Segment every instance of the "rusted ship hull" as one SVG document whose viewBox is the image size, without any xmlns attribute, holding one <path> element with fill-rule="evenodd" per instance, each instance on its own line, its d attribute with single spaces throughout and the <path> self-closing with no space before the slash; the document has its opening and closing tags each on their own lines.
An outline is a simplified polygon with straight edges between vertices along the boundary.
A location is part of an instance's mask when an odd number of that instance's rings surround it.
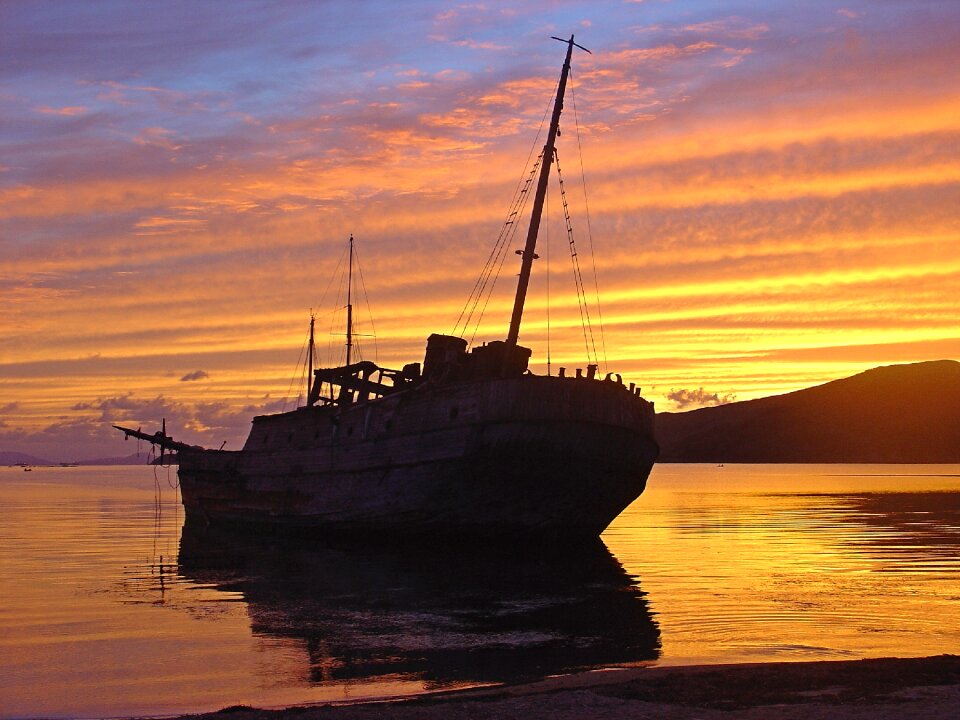
<svg viewBox="0 0 960 720">
<path fill-rule="evenodd" d="M 436 388 L 417 388 L 345 408 L 305 407 L 290 413 L 259 417 L 243 450 L 234 452 L 202 450 L 180 452 L 180 481 L 188 520 L 215 523 L 254 523 L 334 534 L 428 534 L 596 536 L 643 491 L 658 450 L 653 438 L 652 405 L 616 382 L 567 378 L 527 376 Z"/>
</svg>

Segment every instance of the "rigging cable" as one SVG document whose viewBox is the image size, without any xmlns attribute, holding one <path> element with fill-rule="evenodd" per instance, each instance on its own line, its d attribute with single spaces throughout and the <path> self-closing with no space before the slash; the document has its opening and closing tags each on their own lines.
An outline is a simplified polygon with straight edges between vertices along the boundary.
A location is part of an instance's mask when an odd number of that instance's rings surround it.
<svg viewBox="0 0 960 720">
<path fill-rule="evenodd" d="M 292 390 L 294 383 L 300 383 L 302 386 L 302 379 L 306 372 L 306 362 L 304 358 L 304 352 L 309 341 L 309 332 L 301 347 L 294 374 L 291 378 L 289 386 L 284 398 L 281 411 L 285 413 L 287 403 L 291 396 Z M 299 390 L 296 398 L 297 407 L 299 407 L 300 392 Z M 301 373 L 301 367 L 303 367 L 303 373 Z"/>
<path fill-rule="evenodd" d="M 555 150 L 556 165 L 560 188 L 563 210 L 574 277 L 577 293 L 578 304 L 581 316 L 581 321 L 586 349 L 588 365 L 591 361 L 591 350 L 593 362 L 597 362 L 597 355 L 590 314 L 574 239 L 573 229 L 566 197 L 564 184 L 558 155 Z"/>
<path fill-rule="evenodd" d="M 461 321 L 463 321 L 463 335 L 467 331 L 472 316 L 482 295 L 494 263 L 499 256 L 501 247 L 506 235 L 511 229 L 515 222 L 518 210 L 514 208 L 521 193 L 525 193 L 528 188 L 518 189 L 524 184 L 521 177 L 510 204 L 506 218 L 495 243 L 456 321 L 452 334 L 457 336 Z"/>
<path fill-rule="evenodd" d="M 333 284 L 334 279 L 340 278 L 342 288 L 342 275 L 338 274 L 343 264 L 347 254 L 348 248 L 344 246 L 333 272 L 330 276 L 327 285 L 322 294 L 317 306 L 324 307 L 324 303 L 326 296 Z M 326 355 L 328 362 L 331 357 L 332 353 L 330 346 L 331 342 L 328 336 L 328 341 Z M 335 314 L 335 310 L 327 314 Z"/>
<path fill-rule="evenodd" d="M 470 325 L 482 297 L 486 294 L 486 299 L 476 321 L 476 326 L 470 340 L 471 345 L 479 329 L 482 319 L 505 260 L 507 252 L 512 245 L 516 233 L 517 223 L 522 214 L 529 196 L 529 190 L 543 156 L 541 152 L 532 170 L 524 176 L 537 147 L 547 118 L 551 110 L 551 104 L 548 103 L 524 164 L 524 171 L 519 179 L 509 206 L 506 218 L 495 243 L 454 326 L 452 334 L 462 337 L 467 334 Z M 554 87 L 555 94 L 559 81 Z M 463 324 L 461 331 L 461 320 Z"/>
<path fill-rule="evenodd" d="M 304 380 L 307 371 L 306 362 L 304 359 L 304 352 L 309 341 L 309 332 L 300 350 L 296 366 L 283 400 L 281 411 L 286 411 L 287 404 L 291 397 L 293 387 L 296 382 L 301 389 L 305 384 Z M 325 298 L 331 287 L 334 279 L 338 277 L 337 272 L 343 263 L 346 252 L 346 247 L 341 253 L 336 266 L 320 298 L 319 306 L 323 306 Z M 296 401 L 299 407 L 300 392 L 298 391 Z M 329 358 L 331 354 L 328 341 L 327 357 Z"/>
<path fill-rule="evenodd" d="M 550 217 L 549 194 L 548 192 L 545 199 L 546 203 L 546 209 L 547 221 L 545 229 L 545 250 L 546 272 L 546 344 L 547 366 L 547 375 L 551 376 L 551 340 L 550 295 Z"/>
<path fill-rule="evenodd" d="M 508 237 L 509 241 L 502 244 L 499 256 L 499 264 L 496 265 L 496 271 L 491 280 L 489 289 L 486 293 L 484 303 L 476 322 L 473 333 L 470 339 L 471 346 L 480 327 L 482 321 L 491 298 L 497 281 L 502 271 L 502 268 L 508 255 L 508 250 L 513 244 L 513 239 L 516 234 L 516 226 L 514 223 L 511 227 Z M 520 206 L 516 212 L 517 215 L 522 214 L 529 196 L 528 190 L 533 178 L 538 170 L 542 159 L 542 153 L 540 159 L 534 166 L 528 179 L 527 186 L 523 191 L 522 201 Z M 491 276 L 488 274 L 488 281 Z"/>
<path fill-rule="evenodd" d="M 328 336 L 327 356 L 331 365 L 341 365 L 346 363 L 346 348 L 336 344 L 337 351 L 334 350 L 334 338 L 346 335 L 337 331 L 340 327 L 344 327 L 346 323 L 341 321 L 341 311 L 346 311 L 346 304 L 341 305 L 341 301 L 345 300 L 348 271 L 341 270 L 337 291 L 334 301 L 334 309 L 330 314 L 330 326 Z M 338 263 L 337 269 L 340 270 L 343 263 Z M 347 249 L 346 247 L 342 257 L 346 255 Z"/>
<path fill-rule="evenodd" d="M 378 364 L 379 360 L 377 338 L 374 321 L 367 291 L 358 252 L 354 245 L 354 259 L 358 272 L 360 280 L 361 291 L 363 295 L 368 312 L 368 316 L 371 326 L 371 332 L 370 337 L 373 337 L 374 349 L 374 362 Z M 362 358 L 359 345 L 357 345 L 358 357 Z M 360 334 L 355 334 L 354 337 L 359 338 Z"/>
<path fill-rule="evenodd" d="M 596 255 L 593 242 L 587 191 L 580 132 L 577 110 L 574 85 L 571 81 L 571 95 L 575 124 L 575 131 L 580 164 L 588 240 L 590 249 L 600 338 L 605 372 L 609 369 L 605 340 L 605 332 L 601 308 L 598 278 L 596 263 Z"/>
<path fill-rule="evenodd" d="M 521 179 L 520 189 L 516 191 L 507 216 L 494 246 L 467 302 L 454 330 L 455 335 L 460 322 L 469 305 L 470 309 L 463 324 L 463 334 L 467 333 L 474 315 L 481 300 L 486 298 L 477 318 L 473 335 L 470 340 L 471 344 L 478 330 L 509 249 L 512 245 L 518 226 L 517 221 L 524 211 L 529 196 L 529 191 L 542 159 L 542 153 L 527 176 L 525 181 Z"/>
</svg>

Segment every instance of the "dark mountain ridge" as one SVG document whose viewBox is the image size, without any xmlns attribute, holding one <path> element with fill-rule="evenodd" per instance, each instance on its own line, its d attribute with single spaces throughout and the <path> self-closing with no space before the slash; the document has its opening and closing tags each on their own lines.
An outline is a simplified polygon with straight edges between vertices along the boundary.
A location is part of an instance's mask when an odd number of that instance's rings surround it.
<svg viewBox="0 0 960 720">
<path fill-rule="evenodd" d="M 948 359 L 911 364 L 884 366 L 826 384 L 781 395 L 678 413 L 658 413 L 656 421 L 657 437 L 662 449 L 659 462 L 882 463 L 960 463 L 960 363 Z"/>
<path fill-rule="evenodd" d="M 786 394 L 679 413 L 658 413 L 656 419 L 657 438 L 662 448 L 659 462 L 790 463 L 960 463 L 960 361 L 942 360 L 874 368 L 854 376 Z M 21 463 L 40 465 L 56 464 L 24 453 L 0 452 L 0 466 Z M 134 455 L 122 457 L 83 461 L 79 464 L 146 464 L 147 458 Z"/>
</svg>

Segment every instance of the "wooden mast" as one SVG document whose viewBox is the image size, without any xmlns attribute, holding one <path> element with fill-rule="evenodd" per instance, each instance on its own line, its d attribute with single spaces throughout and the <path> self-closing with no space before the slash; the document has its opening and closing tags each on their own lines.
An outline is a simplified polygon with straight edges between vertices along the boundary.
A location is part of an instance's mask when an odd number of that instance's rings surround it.
<svg viewBox="0 0 960 720">
<path fill-rule="evenodd" d="M 555 154 L 555 143 L 558 132 L 560 118 L 573 48 L 575 45 L 589 53 L 590 51 L 574 42 L 574 34 L 567 40 L 552 38 L 567 43 L 568 47 L 559 83 L 547 139 L 544 146 L 538 183 L 524 250 L 518 252 L 522 258 L 521 267 L 514 306 L 506 342 L 508 346 L 516 346 L 519 335 L 519 331 L 533 260 L 537 258 L 535 250 L 548 183 L 550 170 Z"/>
<path fill-rule="evenodd" d="M 348 286 L 347 305 L 346 353 L 346 366 L 351 365 L 352 345 L 352 278 L 353 256 L 353 245 L 354 239 L 351 233 L 349 240 Z"/>
<path fill-rule="evenodd" d="M 311 308 L 309 333 L 308 356 L 307 391 L 307 405 L 312 405 L 312 392 L 314 376 L 314 372 L 313 368 L 314 364 L 315 340 L 314 335 L 315 316 Z"/>
<path fill-rule="evenodd" d="M 349 249 L 348 272 L 346 338 L 346 359 L 345 366 L 350 366 L 352 358 L 353 333 L 352 320 L 352 284 L 353 248 L 354 239 L 352 233 L 349 238 Z M 311 311 L 308 357 L 307 404 L 313 405 L 322 390 L 322 383 L 316 385 L 316 398 L 313 397 L 314 387 L 314 374 L 313 367 L 315 355 L 315 314 Z M 331 384 L 331 401 L 333 389 Z"/>
</svg>

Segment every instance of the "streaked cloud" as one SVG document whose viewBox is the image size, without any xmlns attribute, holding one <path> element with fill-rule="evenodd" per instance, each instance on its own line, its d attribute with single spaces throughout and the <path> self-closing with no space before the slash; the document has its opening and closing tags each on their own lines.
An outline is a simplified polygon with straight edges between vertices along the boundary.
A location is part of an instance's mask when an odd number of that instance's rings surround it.
<svg viewBox="0 0 960 720">
<path fill-rule="evenodd" d="M 365 348 L 389 366 L 420 359 L 426 334 L 450 331 L 501 224 L 551 100 L 564 47 L 548 37 L 575 35 L 594 54 L 576 53 L 559 149 L 581 259 L 595 246 L 607 363 L 667 408 L 679 397 L 753 397 L 797 389 L 882 364 L 956 356 L 960 313 L 954 297 L 960 278 L 960 85 L 958 78 L 960 9 L 941 2 L 769 4 L 729 12 L 712 5 L 657 3 L 407 4 L 402 15 L 380 3 L 245 3 L 224 14 L 216 3 L 11 5 L 0 28 L 0 101 L 4 106 L 0 184 L 0 391 L 5 400 L 3 441 L 29 453 L 59 434 L 88 457 L 123 453 L 116 437 L 100 428 L 107 415 L 146 425 L 165 416 L 198 443 L 243 435 L 251 411 L 303 391 L 294 375 L 310 309 L 324 304 L 324 346 L 334 361 L 341 348 L 336 289 L 327 292 L 349 233 L 356 235 L 377 335 Z M 573 293 L 559 199 L 552 196 L 521 340 L 534 348 L 534 368 L 545 372 L 548 342 L 552 369 L 585 363 L 579 305 Z M 510 253 L 476 338 L 502 337 L 510 309 L 515 257 Z M 591 222 L 587 222 L 580 177 L 586 177 Z M 202 371 L 204 382 L 181 381 Z"/>
<path fill-rule="evenodd" d="M 56 115 L 66 117 L 71 117 L 85 114 L 90 111 L 85 106 L 52 107 L 43 105 L 36 108 L 36 111 L 42 114 L 51 115 Z"/>
<path fill-rule="evenodd" d="M 758 22 L 742 17 L 733 16 L 729 17 L 688 24 L 674 30 L 678 34 L 713 35 L 725 38 L 755 40 L 761 38 L 768 33 L 770 29 L 768 24 L 764 22 Z"/>
</svg>

